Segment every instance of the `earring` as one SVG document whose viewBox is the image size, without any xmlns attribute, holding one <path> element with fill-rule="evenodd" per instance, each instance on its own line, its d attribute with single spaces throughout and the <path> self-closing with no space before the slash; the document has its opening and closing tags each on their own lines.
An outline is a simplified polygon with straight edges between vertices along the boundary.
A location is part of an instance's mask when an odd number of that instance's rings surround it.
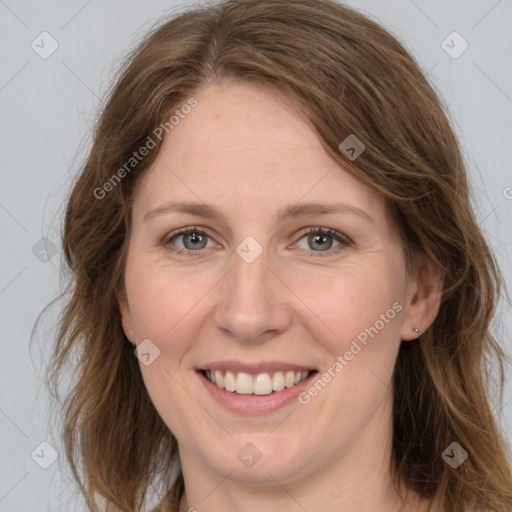
<svg viewBox="0 0 512 512">
<path fill-rule="evenodd" d="M 420 334 L 421 333 L 420 329 L 414 326 L 411 326 L 411 328 L 416 334 Z"/>
</svg>

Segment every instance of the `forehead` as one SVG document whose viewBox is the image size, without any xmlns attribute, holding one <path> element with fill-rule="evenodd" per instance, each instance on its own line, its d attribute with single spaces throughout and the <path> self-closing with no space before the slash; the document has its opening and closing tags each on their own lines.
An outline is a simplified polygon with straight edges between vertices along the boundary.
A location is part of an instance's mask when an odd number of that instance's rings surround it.
<svg viewBox="0 0 512 512">
<path fill-rule="evenodd" d="M 258 206 L 259 214 L 277 211 L 282 205 L 306 201 L 349 202 L 363 208 L 371 215 L 378 215 L 382 205 L 381 198 L 360 181 L 342 168 L 325 150 L 316 134 L 300 116 L 286 96 L 251 85 L 230 81 L 194 94 L 197 104 L 165 138 L 155 161 L 140 181 L 136 202 L 142 210 L 156 207 L 172 199 L 201 201 L 222 206 L 225 211 L 232 209 L 234 215 L 239 214 L 241 208 Z"/>
</svg>

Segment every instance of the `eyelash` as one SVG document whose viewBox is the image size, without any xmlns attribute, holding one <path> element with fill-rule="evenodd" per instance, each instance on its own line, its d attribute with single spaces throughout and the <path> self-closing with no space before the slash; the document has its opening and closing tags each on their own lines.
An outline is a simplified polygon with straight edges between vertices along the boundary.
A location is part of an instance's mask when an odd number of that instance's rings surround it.
<svg viewBox="0 0 512 512">
<path fill-rule="evenodd" d="M 352 245 L 352 241 L 348 237 L 328 228 L 310 227 L 305 230 L 299 239 L 300 240 L 306 236 L 312 234 L 330 236 L 342 244 L 335 248 L 324 251 L 309 251 L 316 257 L 327 257 L 335 255 L 346 247 Z M 195 234 L 211 238 L 203 229 L 196 226 L 190 226 L 166 235 L 160 243 L 170 251 L 178 255 L 187 254 L 187 257 L 200 257 L 201 254 L 194 255 L 190 254 L 195 252 L 200 253 L 204 251 L 204 249 L 195 251 L 184 249 L 171 249 L 169 246 L 171 241 L 183 235 Z"/>
</svg>

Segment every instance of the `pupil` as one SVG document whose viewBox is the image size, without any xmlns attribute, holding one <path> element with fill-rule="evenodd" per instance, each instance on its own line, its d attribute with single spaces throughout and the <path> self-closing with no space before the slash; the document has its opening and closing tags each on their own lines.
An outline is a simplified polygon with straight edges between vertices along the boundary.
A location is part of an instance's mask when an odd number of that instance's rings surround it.
<svg viewBox="0 0 512 512">
<path fill-rule="evenodd" d="M 316 234 L 318 235 L 313 235 L 313 237 L 312 237 L 315 242 L 315 243 L 319 241 L 324 240 L 324 242 L 327 237 L 321 234 Z M 331 244 L 328 244 L 328 245 L 329 246 L 324 248 L 329 249 Z M 321 243 L 320 244 L 321 246 Z"/>
<path fill-rule="evenodd" d="M 192 244 L 193 246 L 196 245 L 196 242 L 200 241 L 201 235 L 199 235 L 196 233 L 192 233 L 188 235 L 186 235 L 190 238 L 188 239 L 192 239 Z"/>
</svg>

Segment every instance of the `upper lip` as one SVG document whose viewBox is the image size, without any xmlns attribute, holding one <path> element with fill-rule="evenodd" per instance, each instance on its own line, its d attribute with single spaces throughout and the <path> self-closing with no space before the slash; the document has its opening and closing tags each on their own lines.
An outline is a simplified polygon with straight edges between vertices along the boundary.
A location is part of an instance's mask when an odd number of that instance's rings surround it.
<svg viewBox="0 0 512 512">
<path fill-rule="evenodd" d="M 268 361 L 256 363 L 243 363 L 239 361 L 231 360 L 226 360 L 224 361 L 217 361 L 210 363 L 208 363 L 197 369 L 200 370 L 208 370 L 212 371 L 217 370 L 228 370 L 236 372 L 245 372 L 251 374 L 256 374 L 268 372 L 283 371 L 291 370 L 296 371 L 315 371 L 315 369 L 310 366 L 306 366 L 287 362 L 277 361 Z"/>
</svg>

